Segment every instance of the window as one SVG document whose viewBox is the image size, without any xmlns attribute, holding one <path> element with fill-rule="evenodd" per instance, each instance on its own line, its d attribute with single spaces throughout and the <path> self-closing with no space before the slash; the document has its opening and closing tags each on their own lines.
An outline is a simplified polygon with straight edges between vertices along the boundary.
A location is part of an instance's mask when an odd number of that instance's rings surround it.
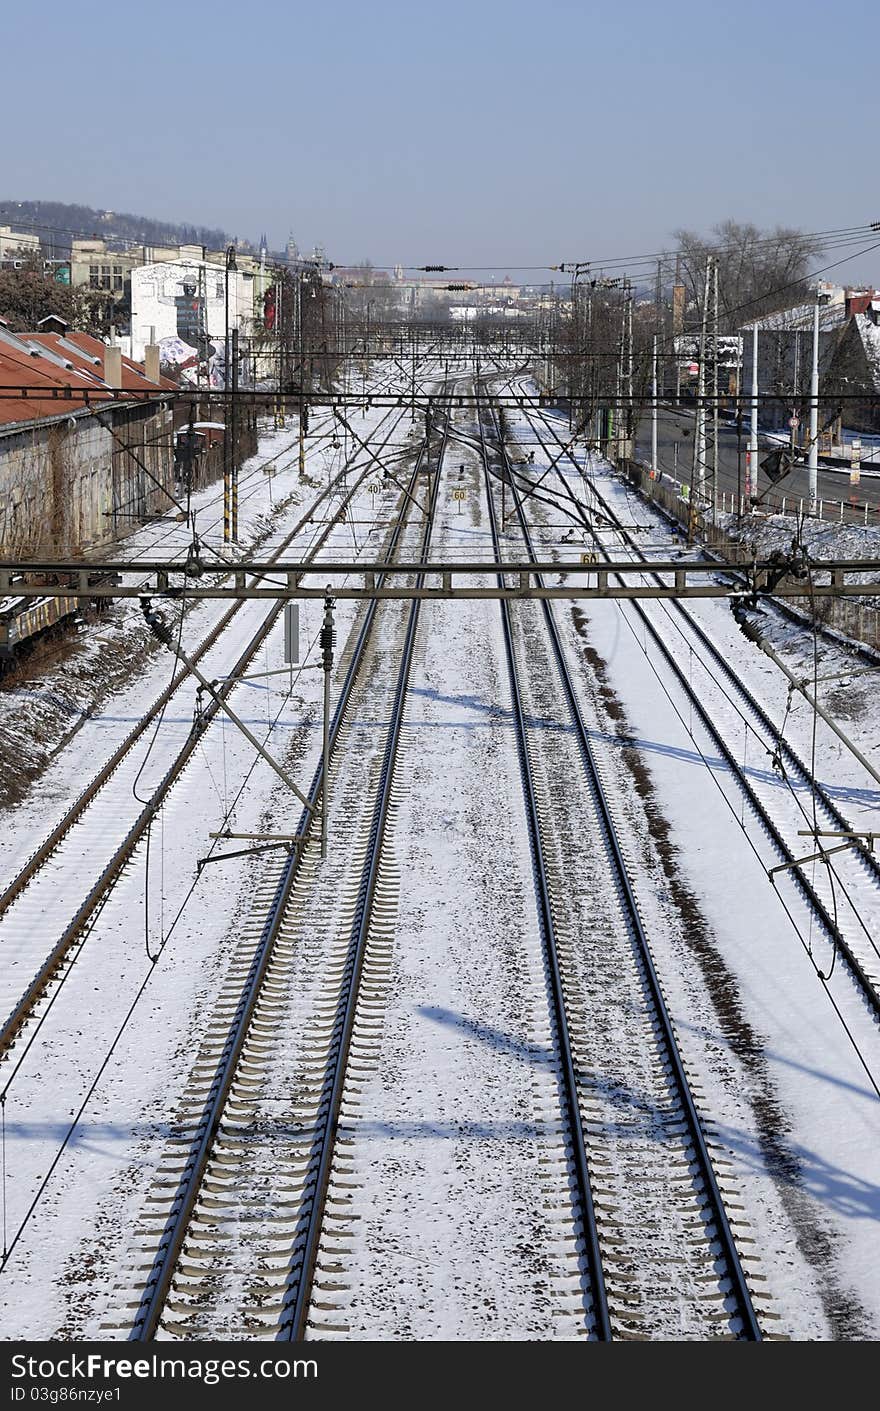
<svg viewBox="0 0 880 1411">
<path fill-rule="evenodd" d="M 223 282 L 218 282 L 216 286 L 216 297 L 218 300 L 224 298 L 225 291 Z"/>
<path fill-rule="evenodd" d="M 95 264 L 89 266 L 89 288 L 96 289 L 100 288 L 100 281 L 99 283 L 100 273 L 99 266 Z"/>
</svg>

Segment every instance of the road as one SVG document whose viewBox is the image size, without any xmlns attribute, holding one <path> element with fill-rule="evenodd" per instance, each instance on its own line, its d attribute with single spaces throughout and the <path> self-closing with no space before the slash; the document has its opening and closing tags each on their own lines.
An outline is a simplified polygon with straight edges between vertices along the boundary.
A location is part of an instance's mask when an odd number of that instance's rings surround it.
<svg viewBox="0 0 880 1411">
<path fill-rule="evenodd" d="M 690 481 L 693 453 L 694 415 L 663 409 L 658 417 L 658 458 L 661 471 L 683 481 Z M 854 496 L 860 507 L 866 502 L 874 508 L 880 508 L 880 475 L 863 473 L 858 487 L 850 487 L 849 471 L 824 468 L 820 465 L 818 479 L 819 499 L 837 501 Z M 738 439 L 734 426 L 722 423 L 719 432 L 719 490 L 735 494 L 744 488 L 748 429 L 744 428 L 741 441 L 741 457 L 738 453 Z M 773 486 L 760 468 L 758 491 L 763 495 L 769 491 L 775 497 L 807 498 L 808 492 L 808 474 L 806 466 L 798 465 Z M 651 453 L 651 419 L 648 415 L 639 422 L 636 441 L 637 458 L 649 462 Z M 759 464 L 769 453 L 771 446 L 765 441 L 759 453 Z"/>
</svg>

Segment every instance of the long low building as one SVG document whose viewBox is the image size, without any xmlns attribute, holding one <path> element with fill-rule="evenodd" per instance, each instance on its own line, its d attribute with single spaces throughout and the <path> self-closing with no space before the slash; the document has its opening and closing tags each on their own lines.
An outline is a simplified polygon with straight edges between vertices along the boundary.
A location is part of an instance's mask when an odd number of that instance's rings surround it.
<svg viewBox="0 0 880 1411">
<path fill-rule="evenodd" d="M 159 375 L 157 362 L 150 372 L 88 334 L 69 332 L 59 320 L 48 320 L 53 331 L 13 334 L 0 319 L 0 555 L 4 558 L 79 553 L 134 527 L 139 519 L 168 508 L 174 473 L 172 407 L 174 384 Z"/>
</svg>

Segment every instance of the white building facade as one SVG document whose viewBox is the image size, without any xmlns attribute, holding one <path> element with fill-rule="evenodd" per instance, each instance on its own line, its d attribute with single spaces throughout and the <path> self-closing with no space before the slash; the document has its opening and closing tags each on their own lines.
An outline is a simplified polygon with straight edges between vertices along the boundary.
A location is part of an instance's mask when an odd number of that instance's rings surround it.
<svg viewBox="0 0 880 1411">
<path fill-rule="evenodd" d="M 254 318 L 254 274 L 235 269 L 227 272 L 223 264 L 204 260 L 184 258 L 178 260 L 139 266 L 131 271 L 131 356 L 137 361 L 143 360 L 145 347 L 153 342 L 159 344 L 164 361 L 180 363 L 182 350 L 176 345 L 186 345 L 202 362 L 218 356 L 222 363 L 227 322 L 230 331 L 237 329 L 241 337 L 251 336 Z"/>
</svg>

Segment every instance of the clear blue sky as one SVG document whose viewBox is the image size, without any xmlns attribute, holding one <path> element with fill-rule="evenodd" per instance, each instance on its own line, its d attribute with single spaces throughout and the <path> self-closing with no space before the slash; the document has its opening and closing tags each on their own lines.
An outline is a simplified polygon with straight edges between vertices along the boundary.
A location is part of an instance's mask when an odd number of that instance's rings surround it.
<svg viewBox="0 0 880 1411">
<path fill-rule="evenodd" d="M 219 226 L 252 239 L 265 229 L 276 247 L 292 231 L 302 248 L 320 240 L 335 262 L 525 266 L 648 252 L 666 247 L 676 226 L 706 229 L 727 215 L 768 227 L 780 221 L 816 231 L 880 219 L 877 183 L 878 94 L 876 6 L 867 0 L 727 0 L 599 0 L 448 0 L 431 6 L 390 0 L 234 5 L 153 1 L 145 6 L 47 0 L 36 10 L 21 9 L 6 25 L 3 108 L 7 118 L 0 169 L 0 197 L 58 199 Z M 880 282 L 880 251 L 841 272 Z"/>
</svg>

